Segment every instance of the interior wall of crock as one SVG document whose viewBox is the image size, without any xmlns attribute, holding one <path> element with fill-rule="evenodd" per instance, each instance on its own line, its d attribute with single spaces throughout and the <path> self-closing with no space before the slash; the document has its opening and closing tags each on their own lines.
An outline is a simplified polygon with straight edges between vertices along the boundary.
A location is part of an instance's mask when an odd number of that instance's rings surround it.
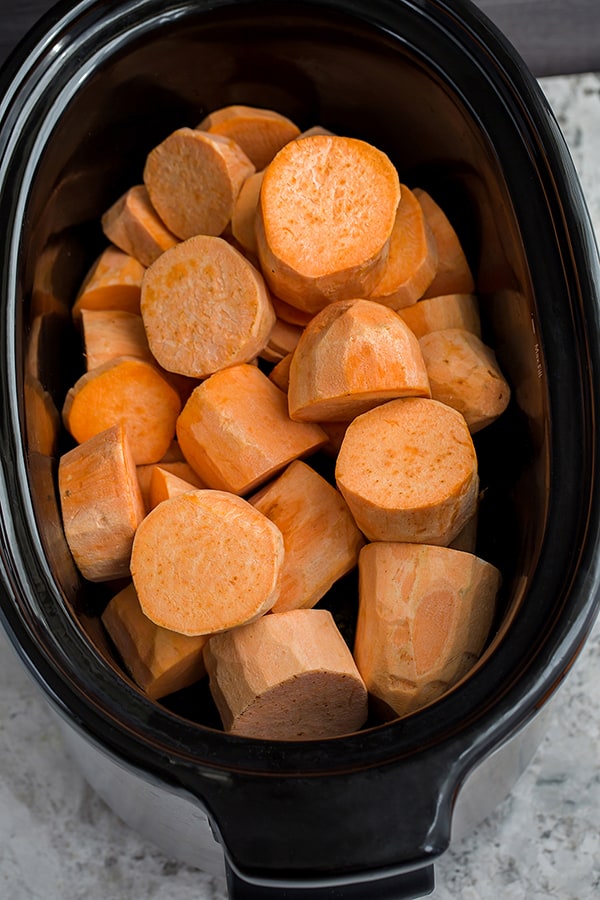
<svg viewBox="0 0 600 900">
<path fill-rule="evenodd" d="M 70 308 L 85 271 L 106 243 L 99 224 L 101 214 L 132 184 L 141 183 L 144 155 L 175 127 L 196 125 L 209 110 L 232 102 L 279 109 L 304 128 L 317 124 L 374 142 L 390 155 L 406 185 L 425 187 L 445 206 L 462 239 L 478 281 L 486 338 L 495 345 L 513 389 L 513 404 L 502 419 L 477 438 L 483 490 L 480 518 L 480 554 L 500 567 L 505 578 L 499 620 L 511 598 L 520 597 L 541 538 L 545 486 L 540 467 L 544 438 L 541 420 L 545 401 L 529 325 L 532 307 L 522 246 L 500 165 L 464 104 L 414 53 L 400 53 L 391 36 L 365 28 L 349 18 L 332 16 L 329 25 L 307 14 L 291 28 L 285 13 L 265 18 L 217 11 L 203 18 L 191 14 L 128 43 L 108 58 L 99 57 L 97 69 L 66 99 L 59 124 L 49 139 L 29 192 L 25 280 L 26 294 L 25 401 L 31 486 L 41 537 L 63 598 L 96 647 L 114 664 L 114 658 L 97 619 L 109 597 L 110 587 L 85 583 L 78 575 L 63 537 L 56 491 L 57 459 L 72 444 L 59 419 L 66 391 L 85 367 L 80 339 L 70 320 Z M 344 634 L 351 640 L 356 581 L 349 578 L 325 600 L 344 623 Z M 200 720 L 212 725 L 210 709 Z"/>
</svg>

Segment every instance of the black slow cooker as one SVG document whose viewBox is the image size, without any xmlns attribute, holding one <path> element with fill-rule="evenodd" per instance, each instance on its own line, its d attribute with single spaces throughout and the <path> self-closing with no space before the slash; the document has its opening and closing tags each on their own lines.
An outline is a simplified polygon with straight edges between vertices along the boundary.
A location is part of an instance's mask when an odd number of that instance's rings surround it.
<svg viewBox="0 0 600 900">
<path fill-rule="evenodd" d="M 466 0 L 154 0 L 84 0 L 58 5 L 28 37 L 1 72 L 0 91 L 0 238 L 1 616 L 7 633 L 57 715 L 67 747 L 88 780 L 120 815 L 170 853 L 211 871 L 226 869 L 231 897 L 417 897 L 432 890 L 434 862 L 448 846 L 460 810 L 483 817 L 509 788 L 534 752 L 549 703 L 590 632 L 598 607 L 599 498 L 596 478 L 599 354 L 599 266 L 593 234 L 575 171 L 559 129 L 533 77 L 496 29 Z M 511 407 L 495 424 L 476 435 L 483 492 L 478 553 L 501 569 L 504 583 L 491 641 L 478 665 L 457 687 L 416 714 L 339 738 L 305 742 L 274 742 L 229 736 L 220 731 L 202 689 L 158 703 L 148 700 L 123 673 L 99 625 L 104 588 L 82 582 L 64 542 L 56 491 L 57 459 L 67 443 L 58 412 L 80 366 L 69 314 L 78 283 L 103 244 L 99 216 L 129 186 L 139 181 L 145 154 L 175 127 L 197 124 L 208 111 L 233 102 L 277 109 L 305 128 L 317 124 L 371 141 L 390 155 L 405 182 L 423 187 L 437 199 L 454 221 L 476 276 L 486 339 L 494 348 L 512 389 Z M 346 580 L 326 602 L 343 611 L 355 601 L 355 586 Z M 50 429 L 40 427 L 40 401 Z"/>
</svg>

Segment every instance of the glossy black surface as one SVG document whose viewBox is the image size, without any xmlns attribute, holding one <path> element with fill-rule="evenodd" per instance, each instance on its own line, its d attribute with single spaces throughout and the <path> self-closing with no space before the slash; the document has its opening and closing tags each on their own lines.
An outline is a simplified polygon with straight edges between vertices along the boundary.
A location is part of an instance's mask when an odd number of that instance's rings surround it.
<svg viewBox="0 0 600 900">
<path fill-rule="evenodd" d="M 471 767 L 531 718 L 567 672 L 591 625 L 597 609 L 599 514 L 595 474 L 598 358 L 598 262 L 591 229 L 571 160 L 536 83 L 473 6 L 461 3 L 374 0 L 339 2 L 118 2 L 110 5 L 84 0 L 45 31 L 37 31 L 1 75 L 0 158 L 4 159 L 0 187 L 0 350 L 2 373 L 0 388 L 3 620 L 24 660 L 63 714 L 112 753 L 202 798 L 239 872 L 258 879 L 301 884 L 379 871 L 386 876 L 429 864 L 447 846 L 455 792 Z M 208 110 L 234 101 L 276 108 L 306 127 L 317 123 L 370 140 L 389 153 L 406 183 L 426 187 L 444 205 L 457 226 L 477 276 L 487 334 L 514 389 L 511 407 L 503 418 L 476 437 L 485 497 L 481 512 L 481 555 L 500 566 L 504 579 L 496 636 L 485 659 L 460 687 L 414 716 L 339 739 L 295 744 L 236 739 L 218 732 L 201 692 L 170 700 L 171 710 L 146 700 L 120 673 L 97 622 L 107 589 L 81 584 L 64 543 L 55 493 L 56 459 L 67 441 L 61 431 L 50 449 L 36 430 L 31 390 L 40 387 L 57 411 L 78 365 L 68 313 L 76 285 L 103 242 L 98 217 L 126 187 L 139 180 L 145 153 L 175 126 L 197 124 Z"/>
</svg>

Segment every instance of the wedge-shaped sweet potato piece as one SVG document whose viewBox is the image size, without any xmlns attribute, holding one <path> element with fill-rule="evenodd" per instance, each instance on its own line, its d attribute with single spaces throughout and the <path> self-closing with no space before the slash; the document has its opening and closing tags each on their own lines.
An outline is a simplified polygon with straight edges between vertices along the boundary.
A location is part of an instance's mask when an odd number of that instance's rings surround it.
<svg viewBox="0 0 600 900">
<path fill-rule="evenodd" d="M 401 716 L 413 712 L 439 697 L 468 673 L 482 652 L 491 628 L 501 576 L 495 567 L 474 555 L 444 547 L 417 544 L 374 542 L 362 549 L 359 559 L 359 607 L 354 652 L 355 660 L 370 693 L 386 717 Z"/>
<path fill-rule="evenodd" d="M 224 728 L 228 733 L 270 740 L 297 740 L 326 738 L 354 732 L 364 724 L 367 716 L 367 693 L 349 649 L 328 610 L 302 609 L 264 616 L 256 622 L 210 638 L 205 651 L 205 662 L 209 675 L 211 692 L 221 716 Z"/>
<path fill-rule="evenodd" d="M 125 667 L 139 687 L 152 699 L 159 699 L 193 684 L 205 676 L 206 672 L 203 656 L 203 650 L 208 640 L 207 636 L 190 636 L 182 635 L 154 624 L 142 611 L 134 586 L 130 584 L 111 598 L 101 617 L 104 626 L 119 653 Z"/>
<path fill-rule="evenodd" d="M 84 308 L 89 309 L 119 309 L 139 314 L 140 308 L 141 286 L 145 268 L 138 260 L 110 244 L 98 257 L 84 278 L 72 309 L 72 314 L 75 321 L 79 320 L 80 311 Z"/>
<path fill-rule="evenodd" d="M 475 282 L 467 259 L 457 232 L 444 211 L 429 193 L 420 188 L 415 188 L 414 193 L 421 205 L 428 223 L 434 236 L 437 251 L 438 263 L 436 274 L 423 295 L 425 297 L 432 297 L 445 294 L 460 293 L 472 293 L 475 289 Z"/>
<path fill-rule="evenodd" d="M 414 396 L 430 397 L 428 378 L 418 341 L 410 329 L 395 311 L 371 300 L 356 299 L 332 303 L 313 318 L 302 333 L 290 364 L 288 398 L 290 416 L 297 421 L 347 421 L 375 406 L 397 397 Z"/>
<path fill-rule="evenodd" d="M 348 504 L 359 527 L 370 540 L 411 542 L 447 545 L 456 537 L 476 511 L 479 486 L 477 458 L 471 435 L 464 417 L 452 408 L 432 399 L 401 398 L 376 407 L 353 420 L 346 430 L 337 459 L 335 473 L 337 484 Z"/>
<path fill-rule="evenodd" d="M 227 492 L 211 490 L 197 490 L 176 495 L 156 506 L 141 522 L 135 535 L 131 557 L 131 573 L 142 610 L 156 625 L 189 635 L 208 634 L 225 630 L 251 621 L 269 610 L 279 595 L 281 573 L 284 551 L 283 538 L 277 526 L 245 500 Z"/>
<path fill-rule="evenodd" d="M 419 340 L 429 377 L 433 398 L 453 407 L 463 414 L 472 433 L 477 432 L 497 419 L 505 410 L 509 402 L 511 393 L 510 388 L 500 369 L 494 352 L 475 335 L 463 329 L 453 328 L 432 332 Z"/>
<path fill-rule="evenodd" d="M 283 146 L 300 135 L 299 127 L 287 117 L 273 110 L 244 105 L 230 105 L 213 111 L 201 121 L 197 127 L 210 133 L 220 135 L 236 142 L 252 162 L 258 171 L 263 169 Z"/>
<path fill-rule="evenodd" d="M 58 473 L 59 492 L 65 536 L 75 562 L 82 575 L 90 581 L 106 581 L 128 576 L 132 545 L 135 531 L 146 513 L 137 477 L 135 464 L 123 425 L 117 424 L 67 452 L 60 458 Z"/>
<path fill-rule="evenodd" d="M 142 265 L 146 267 L 152 264 L 163 252 L 176 244 L 179 239 L 169 231 L 161 220 L 151 203 L 146 187 L 142 185 L 133 185 L 102 215 L 101 223 L 105 235 L 112 243 L 131 256 L 139 260 Z"/>
<path fill-rule="evenodd" d="M 419 339 L 426 334 L 448 328 L 463 328 L 481 337 L 481 325 L 477 297 L 473 294 L 458 294 L 457 293 L 422 299 L 418 303 L 397 311 Z"/>
<path fill-rule="evenodd" d="M 173 476 L 194 488 L 206 488 L 206 486 L 187 462 L 183 459 L 172 460 L 164 457 L 156 463 L 137 466 L 137 474 L 146 510 L 149 511 L 156 504 L 152 502 L 152 483 L 155 469 L 160 467 L 161 471 Z"/>
<path fill-rule="evenodd" d="M 366 142 L 346 137 L 314 135 L 287 144 L 267 167 L 264 174 L 256 223 L 256 232 L 260 263 L 272 292 L 283 300 L 306 311 L 316 312 L 334 300 L 365 296 L 376 284 L 387 262 L 390 239 L 400 198 L 400 184 L 395 167 L 384 153 Z"/>
<path fill-rule="evenodd" d="M 249 498 L 249 502 L 275 523 L 283 534 L 285 551 L 280 595 L 271 612 L 282 612 L 291 609 L 312 607 L 320 600 L 336 581 L 356 566 L 359 551 L 365 542 L 341 494 L 328 482 L 304 462 L 296 460 L 276 479 Z"/>
<path fill-rule="evenodd" d="M 179 494 L 188 492 L 197 489 L 197 485 L 181 477 L 168 469 L 156 464 L 152 468 L 149 497 L 149 506 L 151 510 L 161 502 Z"/>
<path fill-rule="evenodd" d="M 174 437 L 176 420 L 181 408 L 180 396 L 153 364 L 134 357 L 123 356 L 112 359 L 81 376 L 68 392 L 62 410 L 64 425 L 79 444 L 116 423 L 123 423 L 135 462 L 140 465 L 158 461 L 164 454 Z"/>
<path fill-rule="evenodd" d="M 181 449 L 187 461 L 208 486 L 240 494 L 245 494 L 267 481 L 295 459 L 307 456 L 326 443 L 328 437 L 317 424 L 294 422 L 289 418 L 286 395 L 274 385 L 266 375 L 253 365 L 238 365 L 222 370 L 204 381 L 194 390 L 177 420 L 176 432 Z"/>
<path fill-rule="evenodd" d="M 370 293 L 368 297 L 394 309 L 409 307 L 421 298 L 431 283 L 438 269 L 438 255 L 436 241 L 418 199 L 406 185 L 401 184 L 401 196 L 390 240 L 388 259 L 381 277 Z"/>
</svg>

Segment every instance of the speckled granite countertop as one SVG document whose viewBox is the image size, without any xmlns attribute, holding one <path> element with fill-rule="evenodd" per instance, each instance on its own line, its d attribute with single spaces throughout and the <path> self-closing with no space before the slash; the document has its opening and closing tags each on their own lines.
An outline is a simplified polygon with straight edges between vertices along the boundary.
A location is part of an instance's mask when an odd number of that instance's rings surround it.
<svg viewBox="0 0 600 900">
<path fill-rule="evenodd" d="M 9 900 L 226 900 L 225 883 L 171 860 L 133 833 L 91 792 L 66 757 L 58 733 L 44 702 L 4 638 L 0 633 L 0 898 Z M 591 900 L 600 896 L 600 631 L 599 622 L 554 703 L 550 727 L 534 759 L 511 794 L 476 832 L 451 848 L 437 864 L 436 900 Z M 600 236 L 600 74 L 546 78 L 540 82 L 553 106 L 573 154 L 596 229 Z"/>
</svg>

